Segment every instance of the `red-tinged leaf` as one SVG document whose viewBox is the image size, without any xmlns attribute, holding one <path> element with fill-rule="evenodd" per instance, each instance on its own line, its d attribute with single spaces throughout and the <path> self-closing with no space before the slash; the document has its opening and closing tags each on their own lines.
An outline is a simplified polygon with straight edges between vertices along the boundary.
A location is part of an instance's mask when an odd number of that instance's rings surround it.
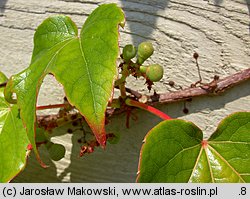
<svg viewBox="0 0 250 199">
<path fill-rule="evenodd" d="M 61 15 L 50 17 L 43 22 L 38 28 L 34 37 L 34 47 L 32 59 L 30 66 L 19 74 L 13 76 L 7 84 L 6 95 L 9 100 L 12 93 L 16 93 L 17 97 L 17 104 L 21 111 L 21 116 L 27 129 L 29 139 L 40 161 L 39 155 L 35 146 L 36 101 L 40 87 L 44 78 L 48 73 L 52 73 L 59 82 L 63 85 L 67 98 L 71 104 L 77 108 L 85 118 L 95 135 L 100 144 L 104 146 L 106 142 L 104 124 L 106 107 L 113 91 L 114 81 L 117 76 L 117 70 L 116 61 L 119 49 L 118 42 L 118 26 L 124 19 L 123 11 L 114 4 L 105 4 L 98 7 L 88 18 L 82 28 L 80 35 L 78 37 L 78 30 L 76 26 L 70 18 Z"/>
</svg>

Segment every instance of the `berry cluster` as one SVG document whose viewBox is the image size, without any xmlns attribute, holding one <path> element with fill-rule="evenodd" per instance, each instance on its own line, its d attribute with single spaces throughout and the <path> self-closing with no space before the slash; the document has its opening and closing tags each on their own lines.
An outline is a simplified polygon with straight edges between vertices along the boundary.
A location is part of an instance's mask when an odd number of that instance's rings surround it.
<svg viewBox="0 0 250 199">
<path fill-rule="evenodd" d="M 121 57 L 123 59 L 123 63 L 120 66 L 122 70 L 121 75 L 122 73 L 122 77 L 116 82 L 117 84 L 125 82 L 126 77 L 130 75 L 137 77 L 143 76 L 146 80 L 147 85 L 150 91 L 152 84 L 153 86 L 153 82 L 157 82 L 161 80 L 163 76 L 164 71 L 162 66 L 158 64 L 147 65 L 143 65 L 144 62 L 153 54 L 154 50 L 152 43 L 148 42 L 143 42 L 138 45 L 138 48 L 131 44 L 126 45 L 123 49 Z M 135 63 L 131 60 L 136 57 L 137 55 L 137 59 Z"/>
</svg>

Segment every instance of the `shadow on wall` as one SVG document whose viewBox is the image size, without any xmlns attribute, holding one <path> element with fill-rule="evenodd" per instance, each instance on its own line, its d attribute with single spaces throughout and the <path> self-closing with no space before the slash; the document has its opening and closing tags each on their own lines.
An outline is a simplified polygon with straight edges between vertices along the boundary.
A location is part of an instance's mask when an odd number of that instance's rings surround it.
<svg viewBox="0 0 250 199">
<path fill-rule="evenodd" d="M 126 17 L 127 25 L 128 25 L 130 34 L 132 34 L 133 44 L 137 44 L 141 42 L 146 39 L 152 39 L 151 35 L 154 30 L 155 25 L 156 27 L 156 21 L 158 17 L 157 13 L 161 10 L 165 10 L 169 4 L 169 0 L 121 0 L 122 7 L 124 11 Z M 140 32 L 141 30 L 147 30 L 142 33 L 141 35 Z"/>
<path fill-rule="evenodd" d="M 120 0 L 126 17 L 127 24 L 129 28 L 129 32 L 132 36 L 132 40 L 135 45 L 143 41 L 143 40 L 152 39 L 151 35 L 153 32 L 156 25 L 156 22 L 158 17 L 157 13 L 162 10 L 164 10 L 167 8 L 170 1 L 168 0 Z M 214 4 L 219 7 L 223 2 L 223 0 L 214 0 Z M 250 0 L 245 0 L 247 6 L 249 11 L 249 17 L 250 15 Z M 142 32 L 144 33 L 143 34 L 139 34 L 142 29 L 147 31 Z M 250 21 L 249 23 L 249 33 L 250 31 Z M 145 20 L 140 20 L 140 19 L 144 19 Z M 143 6 L 140 5 L 145 5 Z"/>
<path fill-rule="evenodd" d="M 4 12 L 6 2 L 8 1 L 6 0 L 0 0 L 0 14 Z"/>
<path fill-rule="evenodd" d="M 214 4 L 218 6 L 224 1 L 222 0 L 214 0 Z"/>
<path fill-rule="evenodd" d="M 246 4 L 248 8 L 249 14 L 249 18 L 250 16 L 250 0 L 245 0 Z M 223 1 L 224 0 L 214 0 L 215 5 L 219 6 Z M 250 20 L 249 22 L 249 34 L 250 32 Z"/>
</svg>

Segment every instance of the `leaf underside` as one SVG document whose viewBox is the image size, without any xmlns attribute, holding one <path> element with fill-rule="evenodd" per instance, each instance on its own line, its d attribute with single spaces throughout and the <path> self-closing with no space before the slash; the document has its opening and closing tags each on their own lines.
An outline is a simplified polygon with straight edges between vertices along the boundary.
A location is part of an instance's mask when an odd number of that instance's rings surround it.
<svg viewBox="0 0 250 199">
<path fill-rule="evenodd" d="M 206 141 L 202 140 L 202 131 L 192 123 L 181 120 L 175 120 L 163 121 L 149 132 L 145 139 L 145 143 L 142 147 L 137 180 L 139 182 L 181 182 L 208 183 L 212 182 L 219 183 L 223 183 L 250 182 L 250 112 L 242 112 L 231 115 L 222 121 L 213 135 Z"/>
<path fill-rule="evenodd" d="M 106 141 L 104 125 L 106 107 L 113 91 L 114 81 L 117 76 L 117 71 L 116 60 L 119 54 L 118 39 L 118 26 L 124 19 L 123 11 L 114 4 L 105 4 L 98 7 L 88 18 L 83 26 L 79 36 L 77 27 L 70 18 L 62 15 L 52 16 L 45 20 L 38 28 L 35 33 L 34 40 L 34 48 L 31 63 L 29 67 L 20 73 L 11 77 L 6 90 L 17 94 L 17 104 L 21 111 L 21 116 L 27 129 L 28 137 L 32 145 L 35 146 L 35 136 L 36 106 L 37 96 L 44 77 L 49 73 L 54 75 L 58 82 L 63 85 L 67 98 L 72 105 L 76 107 L 85 118 L 95 135 L 100 144 L 104 146 Z M 33 147 L 39 160 L 39 155 L 35 147 Z"/>
<path fill-rule="evenodd" d="M 3 89 L 0 88 L 0 182 L 9 182 L 13 178 L 25 167 L 26 161 L 26 148 L 29 143 L 26 132 L 23 126 L 22 121 L 19 117 L 18 109 L 16 105 L 11 106 L 7 101 L 5 101 L 3 93 Z M 0 83 L 5 81 L 7 79 L 0 71 Z"/>
</svg>

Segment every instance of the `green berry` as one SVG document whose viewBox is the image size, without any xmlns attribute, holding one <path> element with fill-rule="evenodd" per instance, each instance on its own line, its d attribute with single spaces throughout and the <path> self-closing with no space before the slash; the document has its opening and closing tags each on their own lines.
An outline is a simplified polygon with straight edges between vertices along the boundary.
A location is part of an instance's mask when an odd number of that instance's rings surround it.
<svg viewBox="0 0 250 199">
<path fill-rule="evenodd" d="M 140 68 L 139 68 L 141 73 L 146 73 L 147 67 L 148 66 L 145 66 L 141 65 Z"/>
<path fill-rule="evenodd" d="M 148 66 L 146 72 L 146 74 L 149 80 L 153 81 L 151 82 L 156 82 L 160 80 L 163 76 L 163 67 L 161 65 L 157 64 L 153 64 L 153 65 Z"/>
<path fill-rule="evenodd" d="M 136 53 L 136 48 L 131 44 L 127 45 L 123 48 L 123 54 L 122 52 L 123 58 L 126 62 L 127 61 L 128 61 L 135 57 Z"/>
<path fill-rule="evenodd" d="M 143 42 L 139 44 L 138 49 L 138 58 L 137 62 L 140 64 L 144 64 L 142 63 L 147 59 L 153 54 L 154 50 L 152 43 L 148 42 Z"/>
<path fill-rule="evenodd" d="M 62 160 L 60 159 L 64 158 L 66 150 L 64 146 L 60 144 L 56 144 L 51 142 L 48 142 L 46 145 L 46 147 L 49 153 L 50 157 L 52 160 L 57 161 Z"/>
</svg>

